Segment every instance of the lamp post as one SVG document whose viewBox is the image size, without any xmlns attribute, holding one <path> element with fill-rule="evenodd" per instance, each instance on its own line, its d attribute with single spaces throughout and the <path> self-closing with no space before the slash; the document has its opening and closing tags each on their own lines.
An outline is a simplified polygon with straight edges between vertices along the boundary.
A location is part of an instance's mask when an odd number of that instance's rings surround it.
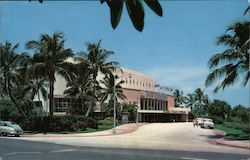
<svg viewBox="0 0 250 160">
<path fill-rule="evenodd" d="M 116 128 L 115 130 L 116 124 L 116 103 L 115 96 L 116 92 L 115 89 L 116 91 L 115 82 L 115 77 L 114 80 L 113 93 L 114 94 L 113 99 L 114 103 L 113 110 L 113 117 L 114 115 L 113 120 L 113 133 L 116 134 Z"/>
</svg>

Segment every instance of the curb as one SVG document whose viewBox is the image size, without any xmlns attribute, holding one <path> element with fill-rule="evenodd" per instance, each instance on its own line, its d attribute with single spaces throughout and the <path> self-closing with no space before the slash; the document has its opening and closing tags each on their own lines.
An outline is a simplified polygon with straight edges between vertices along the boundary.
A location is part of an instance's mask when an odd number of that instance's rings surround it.
<svg viewBox="0 0 250 160">
<path fill-rule="evenodd" d="M 28 138 L 45 138 L 58 137 L 65 138 L 80 137 L 90 137 L 109 136 L 114 135 L 114 136 L 123 134 L 130 133 L 136 131 L 140 126 L 147 125 L 145 124 L 136 124 L 136 126 L 131 129 L 130 130 L 119 133 L 112 133 L 112 129 L 106 130 L 107 131 L 111 131 L 111 133 L 102 134 L 98 135 L 80 135 L 74 134 L 76 135 L 71 135 L 67 136 L 66 134 L 65 137 L 62 133 L 62 135 L 49 135 L 47 136 L 46 134 L 39 136 L 29 135 L 21 136 L 25 138 L 27 137 Z M 91 133 L 96 133 L 94 132 L 93 132 Z M 101 130 L 100 132 L 102 132 Z"/>
<path fill-rule="evenodd" d="M 227 140 L 226 140 L 223 138 L 216 140 L 216 143 L 221 145 L 225 145 L 229 146 L 242 148 L 246 149 L 250 149 L 250 144 L 249 142 L 249 146 L 238 145 L 234 144 L 226 143 L 227 142 L 231 142 Z"/>
<path fill-rule="evenodd" d="M 221 138 L 214 141 L 216 142 L 216 143 L 221 145 L 225 145 L 229 146 L 242 148 L 246 149 L 250 149 L 250 141 L 249 144 L 248 146 L 233 144 L 230 142 L 236 142 L 232 140 L 231 141 L 229 140 L 223 139 L 225 138 Z M 227 133 L 219 129 L 214 130 L 217 131 L 218 131 L 223 133 L 225 137 L 227 134 Z"/>
</svg>

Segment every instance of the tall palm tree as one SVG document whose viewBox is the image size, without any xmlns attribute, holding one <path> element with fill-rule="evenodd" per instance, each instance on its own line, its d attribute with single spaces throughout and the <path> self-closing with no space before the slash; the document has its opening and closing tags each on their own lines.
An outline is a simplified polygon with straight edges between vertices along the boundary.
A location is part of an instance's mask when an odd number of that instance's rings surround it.
<svg viewBox="0 0 250 160">
<path fill-rule="evenodd" d="M 14 103 L 18 110 L 23 116 L 24 117 L 26 117 L 26 115 L 22 108 L 18 103 L 17 99 L 14 97 L 13 93 L 14 89 L 14 85 L 18 85 L 19 82 L 20 84 L 20 78 L 19 69 L 21 69 L 24 64 L 27 63 L 28 59 L 28 57 L 26 53 L 18 54 L 16 52 L 17 47 L 18 49 L 18 44 L 17 44 L 12 47 L 11 43 L 7 42 L 4 43 L 6 44 L 1 44 L 0 42 L 0 55 L 1 63 L 0 68 L 1 82 L 0 86 L 3 93 L 9 96 L 13 103 Z"/>
<path fill-rule="evenodd" d="M 122 84 L 125 82 L 122 80 L 117 83 L 116 81 L 117 81 L 119 77 L 117 75 L 109 74 L 110 75 L 106 75 L 103 80 L 99 81 L 105 86 L 102 88 L 101 99 L 101 103 L 103 103 L 108 99 L 110 99 L 112 102 L 115 97 L 116 101 L 116 103 L 118 99 L 124 99 L 125 97 L 125 95 L 123 93 Z"/>
<path fill-rule="evenodd" d="M 31 92 L 31 99 L 33 100 L 36 94 L 39 102 L 41 101 L 40 94 L 42 94 L 43 99 L 46 99 L 47 97 L 47 91 L 45 86 L 46 80 L 44 79 L 29 79 L 28 83 L 28 87 Z"/>
<path fill-rule="evenodd" d="M 88 69 L 91 75 L 94 82 L 93 93 L 91 104 L 88 108 L 88 109 L 85 116 L 88 116 L 90 112 L 94 107 L 96 99 L 97 99 L 96 90 L 98 86 L 97 76 L 100 72 L 104 74 L 105 75 L 110 74 L 118 67 L 119 63 L 114 61 L 108 61 L 109 56 L 115 53 L 101 48 L 101 40 L 97 43 L 86 43 L 87 47 L 87 53 L 81 52 L 76 60 L 80 62 L 80 63 L 84 63 L 88 65 Z"/>
<path fill-rule="evenodd" d="M 190 94 L 187 94 L 186 98 L 185 96 L 185 101 L 183 102 L 187 105 L 185 106 L 191 109 L 191 111 L 192 111 L 196 103 L 196 99 L 194 95 L 189 93 Z"/>
<path fill-rule="evenodd" d="M 80 108 L 82 113 L 83 112 L 85 111 L 85 105 L 89 105 L 93 94 L 93 80 L 91 75 L 90 77 L 89 70 L 85 67 L 87 67 L 86 64 L 78 63 L 79 64 L 75 64 L 77 70 L 75 79 L 72 82 L 68 82 L 67 87 L 67 88 L 64 92 L 65 95 L 70 98 L 75 97 L 80 100 L 81 104 Z"/>
<path fill-rule="evenodd" d="M 113 104 L 114 103 L 119 101 L 118 100 L 118 99 L 122 99 L 126 98 L 124 94 L 123 93 L 122 85 L 124 82 L 123 80 L 116 82 L 117 81 L 119 77 L 117 75 L 109 74 L 110 75 L 106 75 L 103 80 L 99 81 L 105 86 L 101 89 L 101 104 L 103 104 L 106 100 L 110 100 L 108 101 Z M 108 108 L 109 112 L 113 110 L 113 107 L 112 109 Z M 111 106 L 109 105 L 108 105 L 109 107 Z M 114 101 L 115 98 L 115 102 Z M 118 107 L 117 108 L 118 110 Z"/>
<path fill-rule="evenodd" d="M 178 90 L 175 90 L 173 94 L 174 94 L 175 102 L 175 107 L 181 107 L 182 103 L 183 104 L 185 100 L 184 98 L 183 91 L 181 91 L 177 89 Z"/>
<path fill-rule="evenodd" d="M 250 52 L 249 45 L 250 47 L 249 31 L 250 21 L 246 21 L 244 22 L 239 22 L 229 26 L 226 32 L 230 31 L 230 34 L 225 34 L 219 37 L 217 41 L 217 45 L 224 45 L 228 48 L 221 53 L 216 54 L 210 58 L 208 64 L 210 69 L 212 70 L 207 77 L 206 82 L 205 81 L 206 86 L 210 86 L 216 82 L 218 82 L 214 90 L 215 93 L 224 88 L 234 84 L 243 75 L 243 86 L 246 86 L 249 81 L 250 76 L 249 61 L 249 56 Z M 223 79 L 221 81 L 217 81 L 221 79 L 219 78 Z"/>
<path fill-rule="evenodd" d="M 53 110 L 54 88 L 54 84 L 56 80 L 55 78 L 56 74 L 57 74 L 63 77 L 68 81 L 71 81 L 73 76 L 74 66 L 73 64 L 65 61 L 67 59 L 73 56 L 73 54 L 72 50 L 68 48 L 64 49 L 64 43 L 65 41 L 62 33 L 57 32 L 52 35 L 51 36 L 47 34 L 41 34 L 40 38 L 38 41 L 32 40 L 28 42 L 27 41 L 26 48 L 29 49 L 33 49 L 35 52 L 33 57 L 31 63 L 29 70 L 29 74 L 32 74 L 32 77 L 37 78 L 43 78 L 48 80 L 49 84 L 49 115 L 53 117 Z"/>
</svg>

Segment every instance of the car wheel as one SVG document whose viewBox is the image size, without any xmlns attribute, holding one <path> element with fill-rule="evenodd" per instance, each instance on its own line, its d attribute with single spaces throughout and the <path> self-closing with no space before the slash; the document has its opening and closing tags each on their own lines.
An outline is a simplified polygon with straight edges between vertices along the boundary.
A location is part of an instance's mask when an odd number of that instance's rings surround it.
<svg viewBox="0 0 250 160">
<path fill-rule="evenodd" d="M 15 134 L 15 137 L 20 137 L 20 135 L 19 134 Z"/>
<path fill-rule="evenodd" d="M 1 132 L 2 136 L 7 136 L 8 134 L 4 132 L 2 134 Z"/>
</svg>

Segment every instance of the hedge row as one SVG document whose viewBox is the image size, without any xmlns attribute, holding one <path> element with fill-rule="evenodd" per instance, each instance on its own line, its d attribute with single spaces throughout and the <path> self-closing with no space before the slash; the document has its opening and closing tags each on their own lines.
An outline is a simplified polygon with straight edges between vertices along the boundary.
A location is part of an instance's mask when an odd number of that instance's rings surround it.
<svg viewBox="0 0 250 160">
<path fill-rule="evenodd" d="M 91 128 L 98 129 L 98 121 L 92 118 L 79 115 L 66 115 L 64 116 L 44 117 L 38 116 L 34 116 L 30 117 L 21 123 L 21 127 L 22 126 L 24 130 L 41 131 L 45 132 L 48 131 L 71 131 L 86 130 L 86 128 Z"/>
<path fill-rule="evenodd" d="M 224 121 L 223 126 L 231 128 L 239 129 L 242 130 L 247 133 L 250 133 L 250 128 L 249 124 L 244 124 L 237 122 L 225 122 Z"/>
</svg>

